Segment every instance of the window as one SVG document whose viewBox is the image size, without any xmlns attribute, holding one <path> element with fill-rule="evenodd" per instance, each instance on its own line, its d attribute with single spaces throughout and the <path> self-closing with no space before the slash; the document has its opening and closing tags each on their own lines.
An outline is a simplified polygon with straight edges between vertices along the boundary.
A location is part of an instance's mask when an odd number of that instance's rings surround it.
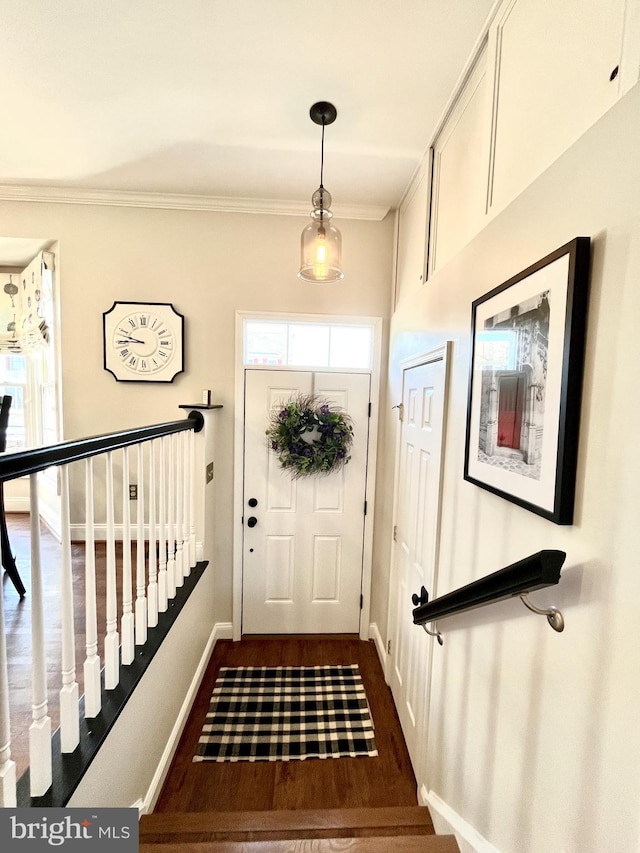
<svg viewBox="0 0 640 853">
<path fill-rule="evenodd" d="M 25 402 L 28 377 L 27 376 L 27 361 L 24 355 L 2 353 L 0 357 L 0 396 L 8 395 L 12 397 L 7 433 L 6 452 L 16 452 L 25 448 L 27 444 L 25 416 Z"/>
<path fill-rule="evenodd" d="M 371 369 L 373 359 L 374 327 L 370 325 L 356 325 L 329 323 L 261 321 L 245 321 L 244 348 L 244 364 L 249 365 L 344 368 L 349 369 Z"/>
</svg>

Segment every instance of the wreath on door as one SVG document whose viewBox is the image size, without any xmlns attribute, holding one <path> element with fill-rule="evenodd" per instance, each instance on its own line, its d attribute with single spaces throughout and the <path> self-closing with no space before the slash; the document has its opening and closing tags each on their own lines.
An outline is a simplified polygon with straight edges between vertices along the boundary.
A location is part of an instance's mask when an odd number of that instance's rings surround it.
<svg viewBox="0 0 640 853">
<path fill-rule="evenodd" d="M 349 454 L 353 439 L 353 426 L 350 416 L 340 409 L 332 406 L 327 400 L 315 395 L 298 394 L 290 399 L 280 408 L 273 409 L 270 414 L 269 424 L 266 433 L 270 448 L 278 457 L 281 468 L 290 470 L 294 478 L 316 474 L 327 474 L 343 467 L 352 458 Z"/>
</svg>

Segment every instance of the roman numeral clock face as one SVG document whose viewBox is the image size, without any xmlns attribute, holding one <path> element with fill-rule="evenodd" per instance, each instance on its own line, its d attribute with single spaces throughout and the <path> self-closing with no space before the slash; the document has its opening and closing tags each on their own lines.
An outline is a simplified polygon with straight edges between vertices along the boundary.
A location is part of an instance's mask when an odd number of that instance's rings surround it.
<svg viewBox="0 0 640 853">
<path fill-rule="evenodd" d="M 115 302 L 111 309 L 103 314 L 104 322 L 104 367 L 120 381 L 172 382 L 176 375 L 183 371 L 183 330 L 184 318 L 169 303 L 137 303 Z"/>
</svg>

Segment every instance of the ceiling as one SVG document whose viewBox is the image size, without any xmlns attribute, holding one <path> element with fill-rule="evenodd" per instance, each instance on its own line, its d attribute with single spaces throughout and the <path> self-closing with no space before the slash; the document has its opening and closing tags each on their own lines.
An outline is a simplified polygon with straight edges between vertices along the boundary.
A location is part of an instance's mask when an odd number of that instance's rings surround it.
<svg viewBox="0 0 640 853">
<path fill-rule="evenodd" d="M 3 127 L 0 136 L 0 197 L 15 197 L 16 188 L 48 188 L 69 198 L 89 191 L 167 194 L 290 202 L 309 207 L 310 197 L 319 182 L 321 129 L 309 119 L 309 107 L 317 100 L 330 100 L 338 109 L 337 121 L 326 130 L 324 183 L 332 193 L 336 215 L 352 206 L 381 216 L 399 202 L 481 30 L 494 0 L 171 0 L 2 0 L 1 34 Z"/>
</svg>

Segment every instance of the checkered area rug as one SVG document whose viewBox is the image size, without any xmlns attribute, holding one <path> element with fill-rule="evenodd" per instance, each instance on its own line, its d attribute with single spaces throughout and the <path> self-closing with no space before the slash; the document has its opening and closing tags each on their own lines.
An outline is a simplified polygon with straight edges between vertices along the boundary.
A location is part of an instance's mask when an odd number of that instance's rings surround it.
<svg viewBox="0 0 640 853">
<path fill-rule="evenodd" d="M 369 706 L 357 664 L 343 666 L 222 668 L 215 683 L 210 706 L 193 761 L 277 761 L 368 756 L 375 757 L 377 752 Z"/>
</svg>

